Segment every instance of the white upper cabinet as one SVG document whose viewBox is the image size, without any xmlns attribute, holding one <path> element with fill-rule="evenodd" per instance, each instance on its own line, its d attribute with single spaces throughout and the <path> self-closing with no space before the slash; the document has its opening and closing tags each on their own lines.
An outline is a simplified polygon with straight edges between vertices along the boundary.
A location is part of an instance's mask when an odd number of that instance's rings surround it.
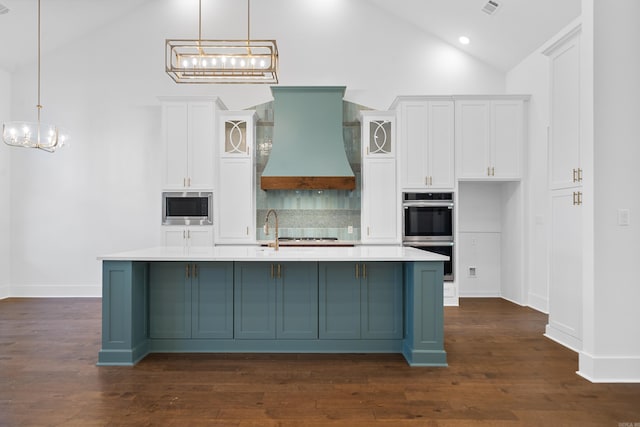
<svg viewBox="0 0 640 427">
<path fill-rule="evenodd" d="M 455 99 L 455 122 L 456 172 L 458 179 L 489 180 L 495 179 L 508 180 L 519 180 L 522 175 L 522 157 L 524 134 L 524 99 L 491 99 L 474 98 L 470 99 Z"/>
<path fill-rule="evenodd" d="M 236 243 L 241 244 L 252 243 L 256 242 L 255 181 L 255 167 L 254 162 L 255 142 L 255 111 L 241 111 L 235 112 L 225 111 L 219 113 L 218 159 L 217 163 L 218 177 L 214 201 L 215 225 L 216 229 L 215 238 L 217 243 L 231 244 Z"/>
<path fill-rule="evenodd" d="M 163 100 L 162 106 L 164 155 L 163 188 L 168 190 L 195 189 L 212 189 L 214 185 L 214 168 L 215 116 L 217 105 L 215 100 Z"/>
<path fill-rule="evenodd" d="M 362 160 L 361 217 L 361 242 L 369 244 L 381 244 L 400 243 L 398 217 L 398 211 L 399 203 L 397 194 L 397 184 L 395 124 L 395 112 L 363 111 L 361 115 Z"/>
<path fill-rule="evenodd" d="M 549 181 L 551 189 L 567 188 L 580 186 L 582 181 L 580 125 L 579 113 L 580 109 L 580 77 L 579 36 L 575 35 L 559 46 L 553 48 L 549 54 L 551 69 L 551 112 L 549 132 Z"/>
<path fill-rule="evenodd" d="M 427 98 L 400 98 L 394 103 L 399 112 L 399 130 L 398 135 L 401 146 L 400 171 L 401 189 L 406 190 L 413 190 L 436 189 L 451 190 L 454 186 L 454 108 L 453 101 L 447 99 Z"/>
</svg>

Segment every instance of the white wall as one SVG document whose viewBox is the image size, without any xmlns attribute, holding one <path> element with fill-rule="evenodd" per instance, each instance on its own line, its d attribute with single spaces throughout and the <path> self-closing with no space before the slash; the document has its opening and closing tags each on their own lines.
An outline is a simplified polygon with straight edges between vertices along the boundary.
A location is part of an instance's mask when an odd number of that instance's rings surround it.
<svg viewBox="0 0 640 427">
<path fill-rule="evenodd" d="M 100 295 L 100 273 L 99 254 L 160 244 L 160 110 L 157 96 L 184 95 L 216 95 L 231 109 L 246 108 L 272 99 L 268 86 L 242 85 L 176 85 L 164 72 L 164 39 L 169 38 L 194 38 L 197 34 L 197 3 L 188 6 L 183 0 L 159 0 L 145 3 L 127 17 L 42 58 L 43 119 L 68 128 L 72 139 L 69 146 L 53 155 L 32 150 L 15 150 L 11 160 L 11 295 Z M 386 109 L 397 95 L 416 94 L 504 93 L 504 75 L 454 48 L 388 15 L 364 0 L 332 2 L 274 0 L 252 4 L 252 37 L 277 39 L 280 55 L 280 85 L 345 85 L 347 100 L 378 109 Z M 203 36 L 210 38 L 244 38 L 246 18 L 244 7 L 220 2 L 228 10 L 203 11 Z M 14 71 L 11 88 L 22 96 L 13 98 L 11 108 L 13 118 L 35 116 L 35 64 Z"/>
<path fill-rule="evenodd" d="M 3 143 L 0 143 L 0 207 L 0 244 L 0 299 L 9 296 L 10 273 L 10 211 L 9 207 L 10 195 L 10 148 Z M 3 122 L 10 120 L 10 74 L 0 68 L 0 121 Z"/>
<path fill-rule="evenodd" d="M 584 302 L 584 333 L 583 350 L 580 355 L 580 373 L 593 381 L 640 381 L 640 312 L 639 308 L 640 290 L 637 265 L 640 252 L 640 228 L 638 220 L 640 209 L 640 193 L 638 189 L 637 161 L 640 157 L 640 144 L 638 138 L 640 134 L 640 87 L 637 80 L 640 73 L 640 58 L 637 54 L 636 42 L 640 39 L 640 29 L 637 24 L 637 18 L 640 14 L 640 3 L 636 0 L 620 0 L 613 2 L 583 0 L 583 15 L 586 15 L 581 42 L 583 49 L 592 50 L 593 72 L 588 77 L 593 84 L 593 121 L 582 131 L 593 137 L 593 202 L 589 206 L 593 211 L 593 283 L 586 283 Z M 618 224 L 619 209 L 628 209 L 631 214 L 630 226 Z M 591 101 L 591 93 L 587 93 L 587 102 Z"/>
</svg>

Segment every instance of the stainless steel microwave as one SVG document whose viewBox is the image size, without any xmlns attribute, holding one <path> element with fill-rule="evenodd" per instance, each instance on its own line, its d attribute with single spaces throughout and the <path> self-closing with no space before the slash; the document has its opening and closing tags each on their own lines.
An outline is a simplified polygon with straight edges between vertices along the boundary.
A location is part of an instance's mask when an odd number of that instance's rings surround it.
<svg viewBox="0 0 640 427">
<path fill-rule="evenodd" d="M 209 225 L 213 224 L 213 192 L 162 192 L 162 225 Z"/>
</svg>

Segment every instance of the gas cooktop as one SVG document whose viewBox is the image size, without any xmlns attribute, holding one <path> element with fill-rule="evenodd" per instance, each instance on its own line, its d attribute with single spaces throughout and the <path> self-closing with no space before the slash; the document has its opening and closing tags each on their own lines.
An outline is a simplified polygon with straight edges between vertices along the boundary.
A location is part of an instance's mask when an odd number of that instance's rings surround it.
<svg viewBox="0 0 640 427">
<path fill-rule="evenodd" d="M 312 242 L 315 241 L 336 241 L 339 239 L 335 237 L 280 237 L 277 239 L 281 242 L 290 241 Z"/>
<path fill-rule="evenodd" d="M 280 246 L 354 246 L 354 243 L 349 241 L 341 241 L 336 237 L 298 237 L 295 236 L 291 237 L 279 237 L 278 240 Z"/>
</svg>

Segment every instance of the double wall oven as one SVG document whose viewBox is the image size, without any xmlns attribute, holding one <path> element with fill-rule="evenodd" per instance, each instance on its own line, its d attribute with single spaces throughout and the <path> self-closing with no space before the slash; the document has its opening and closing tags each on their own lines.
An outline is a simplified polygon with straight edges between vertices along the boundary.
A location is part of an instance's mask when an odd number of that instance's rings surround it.
<svg viewBox="0 0 640 427">
<path fill-rule="evenodd" d="M 444 279 L 449 282 L 454 280 L 454 194 L 450 192 L 439 193 L 417 192 L 404 192 L 403 197 L 403 245 L 412 247 L 448 256 L 450 260 L 444 263 Z"/>
</svg>

